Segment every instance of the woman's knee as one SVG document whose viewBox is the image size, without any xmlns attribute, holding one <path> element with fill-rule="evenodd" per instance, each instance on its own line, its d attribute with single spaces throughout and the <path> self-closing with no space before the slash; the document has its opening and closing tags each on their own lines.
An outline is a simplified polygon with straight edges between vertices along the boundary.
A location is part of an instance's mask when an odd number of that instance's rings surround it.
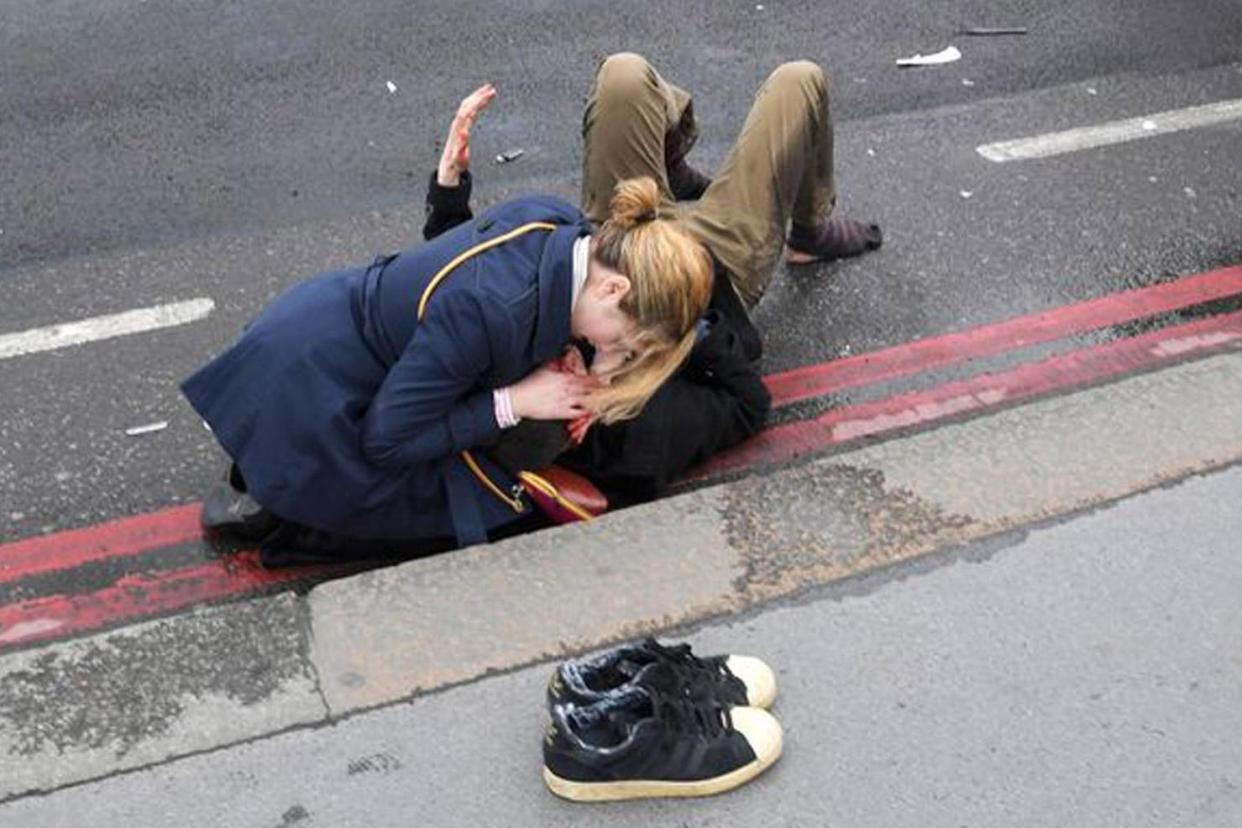
<svg viewBox="0 0 1242 828">
<path fill-rule="evenodd" d="M 630 52 L 614 53 L 600 62 L 596 77 L 597 93 L 602 96 L 606 94 L 629 94 L 652 87 L 654 83 L 654 71 L 650 63 L 641 55 Z"/>
<path fill-rule="evenodd" d="M 785 63 L 778 67 L 769 78 L 768 84 L 794 86 L 808 90 L 816 94 L 827 95 L 831 84 L 826 73 L 818 64 L 808 60 L 800 60 Z"/>
</svg>

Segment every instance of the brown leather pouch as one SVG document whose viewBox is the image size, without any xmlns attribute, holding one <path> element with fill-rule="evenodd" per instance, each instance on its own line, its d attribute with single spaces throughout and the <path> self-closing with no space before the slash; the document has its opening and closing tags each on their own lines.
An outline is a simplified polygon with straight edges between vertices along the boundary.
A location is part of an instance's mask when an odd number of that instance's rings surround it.
<svg viewBox="0 0 1242 828">
<path fill-rule="evenodd" d="M 555 465 L 549 465 L 535 472 L 522 470 L 516 477 L 534 505 L 555 523 L 562 524 L 590 520 L 607 510 L 608 504 L 606 496 L 585 477 Z"/>
</svg>

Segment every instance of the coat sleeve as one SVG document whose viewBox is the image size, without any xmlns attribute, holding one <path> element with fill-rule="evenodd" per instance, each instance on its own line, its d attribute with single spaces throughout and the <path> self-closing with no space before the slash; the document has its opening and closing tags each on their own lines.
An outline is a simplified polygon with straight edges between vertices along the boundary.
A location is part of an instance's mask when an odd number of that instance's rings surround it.
<svg viewBox="0 0 1242 828">
<path fill-rule="evenodd" d="M 492 390 L 480 387 L 480 379 L 491 368 L 491 346 L 483 314 L 473 295 L 451 292 L 432 302 L 401 357 L 390 369 L 362 421 L 362 452 L 369 462 L 381 468 L 402 468 L 436 459 L 494 440 L 500 430 L 495 418 Z"/>
<path fill-rule="evenodd" d="M 469 205 L 472 189 L 472 177 L 468 170 L 461 172 L 460 182 L 457 187 L 443 187 L 437 181 L 437 175 L 434 170 L 430 176 L 425 202 L 426 219 L 423 229 L 424 239 L 429 240 L 466 221 L 471 219 L 473 215 Z"/>
<path fill-rule="evenodd" d="M 733 327 L 717 315 L 711 334 L 697 344 L 686 365 L 657 391 L 637 418 L 611 426 L 591 428 L 584 444 L 563 457 L 561 462 L 591 479 L 619 505 L 648 500 L 660 494 L 676 477 L 715 454 L 756 434 L 763 426 L 770 409 L 770 396 L 754 365 L 746 358 L 744 345 Z"/>
<path fill-rule="evenodd" d="M 667 397 L 653 414 L 668 418 L 662 448 L 663 461 L 656 487 L 662 489 L 675 478 L 719 452 L 738 444 L 761 430 L 770 411 L 770 395 L 753 363 L 746 358 L 739 336 L 729 325 L 718 322 L 712 332 L 693 350 L 685 368 L 662 389 Z"/>
</svg>

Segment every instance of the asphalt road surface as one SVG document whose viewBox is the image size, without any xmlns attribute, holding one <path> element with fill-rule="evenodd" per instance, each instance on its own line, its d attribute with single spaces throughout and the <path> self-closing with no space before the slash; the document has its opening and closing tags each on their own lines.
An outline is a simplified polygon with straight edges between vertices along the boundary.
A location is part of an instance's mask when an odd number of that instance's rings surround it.
<svg viewBox="0 0 1242 828">
<path fill-rule="evenodd" d="M 537 190 L 576 196 L 579 110 L 596 60 L 616 50 L 642 50 L 673 80 L 694 91 L 704 137 L 692 157 L 707 168 L 722 158 L 758 84 L 782 60 L 810 57 L 831 72 L 842 210 L 883 224 L 887 245 L 867 258 L 779 278 L 757 315 L 770 343 L 765 368 L 780 369 L 962 328 L 1204 270 L 1242 258 L 1241 127 L 1237 120 L 1040 160 L 995 164 L 975 152 L 980 144 L 1242 98 L 1242 6 L 1234 0 L 951 3 L 631 3 L 179 2 L 11 0 L 0 14 L 0 335 L 178 301 L 206 300 L 206 318 L 165 329 L 57 350 L 0 358 L 0 541 L 198 500 L 219 474 L 223 458 L 176 391 L 176 383 L 224 347 L 272 295 L 302 276 L 415 243 L 421 221 L 422 189 L 446 121 L 460 96 L 485 79 L 497 83 L 501 95 L 476 132 L 477 203 Z M 898 70 L 893 59 L 953 43 L 965 54 L 957 64 Z M 971 38 L 956 33 L 962 25 L 1027 25 L 1026 36 Z M 498 151 L 524 148 L 520 161 L 499 167 L 489 161 Z M 160 421 L 168 428 L 135 438 L 124 429 Z"/>
</svg>

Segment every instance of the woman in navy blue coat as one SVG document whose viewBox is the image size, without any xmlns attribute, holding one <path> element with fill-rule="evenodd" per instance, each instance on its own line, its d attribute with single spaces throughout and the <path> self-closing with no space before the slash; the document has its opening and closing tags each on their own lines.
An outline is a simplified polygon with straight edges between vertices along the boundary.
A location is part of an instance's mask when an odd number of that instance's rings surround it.
<svg viewBox="0 0 1242 828">
<path fill-rule="evenodd" d="M 184 382 L 183 391 L 234 462 L 233 486 L 248 497 L 224 504 L 235 513 L 253 506 L 265 530 L 272 520 L 359 541 L 476 543 L 528 513 L 510 476 L 480 451 L 523 418 L 569 420 L 590 415 L 607 424 L 633 416 L 687 355 L 712 288 L 712 264 L 706 250 L 674 221 L 656 218 L 659 188 L 648 178 L 618 184 L 610 217 L 595 233 L 577 208 L 556 198 L 535 196 L 504 203 L 424 245 L 362 266 L 323 274 L 297 284 L 271 303 L 247 328 L 236 344 Z M 494 93 L 486 86 L 462 104 L 439 168 L 441 184 L 454 185 L 465 168 L 468 126 Z M 584 340 L 596 353 L 589 377 L 559 372 L 551 366 L 572 340 Z"/>
</svg>

